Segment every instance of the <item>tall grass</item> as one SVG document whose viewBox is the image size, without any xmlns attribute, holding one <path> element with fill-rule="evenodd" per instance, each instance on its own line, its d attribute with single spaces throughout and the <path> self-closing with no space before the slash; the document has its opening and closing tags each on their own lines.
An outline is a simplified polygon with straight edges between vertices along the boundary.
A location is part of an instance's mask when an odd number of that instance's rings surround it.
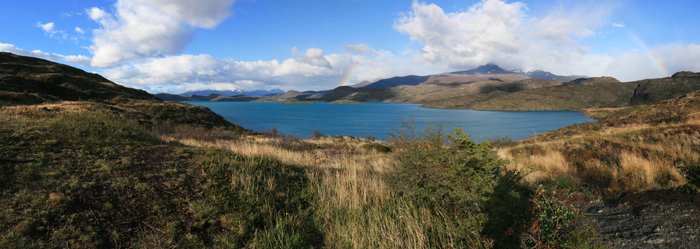
<svg viewBox="0 0 700 249">
<path fill-rule="evenodd" d="M 498 149 L 498 154 L 509 161 L 508 167 L 515 170 L 526 173 L 525 181 L 532 183 L 547 181 L 562 177 L 572 178 L 585 186 L 607 193 L 615 193 L 681 186 L 687 182 L 677 166 L 695 163 L 699 158 L 700 133 L 696 124 L 686 122 L 678 124 L 635 124 L 605 128 L 599 131 L 558 140 L 544 141 L 540 142 L 532 140 L 513 146 Z"/>
<path fill-rule="evenodd" d="M 450 217 L 416 205 L 410 200 L 396 195 L 386 181 L 387 174 L 393 173 L 398 165 L 394 155 L 374 149 L 373 143 L 350 138 L 322 137 L 309 140 L 297 140 L 280 137 L 248 136 L 242 139 L 234 140 L 205 141 L 190 139 L 178 140 L 184 144 L 191 146 L 210 148 L 223 148 L 242 155 L 260 157 L 273 158 L 287 164 L 303 167 L 309 180 L 309 195 L 315 197 L 312 205 L 314 218 L 324 236 L 323 246 L 333 248 L 457 248 L 455 229 L 449 221 Z M 482 245 L 474 244 L 477 248 Z"/>
</svg>

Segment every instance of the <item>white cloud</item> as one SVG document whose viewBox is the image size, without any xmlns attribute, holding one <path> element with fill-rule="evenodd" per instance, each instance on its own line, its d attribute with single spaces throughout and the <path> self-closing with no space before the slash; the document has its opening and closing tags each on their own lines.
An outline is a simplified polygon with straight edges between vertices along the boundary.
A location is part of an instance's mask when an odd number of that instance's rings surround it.
<svg viewBox="0 0 700 249">
<path fill-rule="evenodd" d="M 221 60 L 205 54 L 199 55 L 180 55 L 149 59 L 128 65 L 104 70 L 106 77 L 131 86 L 149 89 L 161 89 L 171 87 L 177 89 L 182 89 L 194 86 L 201 86 L 215 83 L 220 84 L 225 83 L 235 89 L 252 90 L 256 88 L 276 88 L 295 89 L 295 87 L 315 88 L 322 87 L 329 87 L 337 82 L 331 81 L 339 74 L 320 49 L 311 48 L 299 57 L 287 59 L 282 62 L 276 60 L 258 61 L 245 61 Z"/>
<path fill-rule="evenodd" d="M 55 25 L 53 22 L 43 23 L 39 22 L 38 24 L 37 22 L 37 26 L 45 32 L 50 32 L 54 31 Z"/>
<path fill-rule="evenodd" d="M 372 50 L 371 54 L 356 55 L 343 53 L 337 54 L 326 54 L 319 48 L 311 48 L 296 56 L 282 61 L 274 60 L 248 61 L 225 60 L 217 59 L 209 55 L 179 55 L 148 59 L 117 67 L 104 70 L 105 76 L 119 83 L 148 90 L 154 92 L 161 91 L 176 92 L 184 90 L 203 90 L 208 86 L 220 88 L 224 86 L 228 88 L 216 90 L 231 90 L 238 89 L 247 90 L 279 88 L 289 90 L 322 90 L 334 88 L 340 85 L 354 84 L 363 80 L 371 80 L 398 75 L 425 73 L 433 69 L 430 65 L 422 64 L 409 54 L 398 56 L 390 52 Z"/>
<path fill-rule="evenodd" d="M 0 52 L 6 52 L 18 54 L 22 54 L 23 52 L 23 50 L 19 48 L 12 44 L 4 43 L 0 43 Z"/>
<path fill-rule="evenodd" d="M 508 3 L 500 0 L 484 0 L 463 11 L 446 13 L 439 5 L 422 3 L 414 1 L 411 12 L 398 19 L 394 25 L 396 30 L 407 35 L 422 46 L 421 53 L 424 59 L 436 64 L 443 64 L 454 69 L 464 69 L 488 63 L 496 63 L 508 68 L 531 69 L 547 69 L 560 73 L 588 73 L 595 71 L 590 68 L 581 68 L 608 62 L 606 57 L 588 53 L 587 49 L 576 42 L 581 39 L 595 35 L 595 29 L 601 26 L 611 10 L 609 6 L 580 6 L 564 9 L 555 9 L 543 17 L 539 18 L 528 15 L 526 5 L 521 2 Z"/>
<path fill-rule="evenodd" d="M 79 34 L 84 34 L 85 32 L 82 28 L 78 27 L 76 27 L 75 26 L 74 31 Z"/>
<path fill-rule="evenodd" d="M 623 23 L 612 23 L 611 26 L 615 28 L 625 28 L 625 24 Z"/>
<path fill-rule="evenodd" d="M 107 18 L 111 18 L 111 15 L 101 9 L 96 7 L 92 7 L 86 11 L 91 19 L 98 22 Z"/>
<path fill-rule="evenodd" d="M 234 0 L 129 0 L 135 5 L 146 6 L 158 8 L 167 15 L 174 17 L 193 26 L 203 28 L 214 28 L 231 14 L 230 6 L 234 3 Z"/>
<path fill-rule="evenodd" d="M 180 52 L 190 42 L 193 28 L 213 28 L 230 15 L 230 7 L 235 0 L 118 0 L 115 6 L 115 12 L 111 14 L 99 8 L 90 8 L 87 12 L 91 19 L 99 23 L 101 27 L 94 31 L 93 43 L 90 48 L 93 54 L 92 66 L 99 67 L 115 66 L 122 62 L 133 59 L 174 54 Z"/>
<path fill-rule="evenodd" d="M 52 39 L 63 40 L 67 40 L 78 41 L 81 37 L 77 35 L 72 35 L 65 31 L 56 28 L 56 24 L 53 22 L 41 23 L 43 22 L 37 22 L 37 27 L 44 31 L 45 35 Z M 83 34 L 81 33 L 76 31 L 80 28 L 76 27 L 75 31 L 79 34 Z"/>
<path fill-rule="evenodd" d="M 0 52 L 8 52 L 20 55 L 36 57 L 54 61 L 58 61 L 76 65 L 80 65 L 85 66 L 89 65 L 90 58 L 82 55 L 64 55 L 62 54 L 45 52 L 40 50 L 36 50 L 28 51 L 18 47 L 13 44 L 4 43 L 0 43 Z"/>
</svg>

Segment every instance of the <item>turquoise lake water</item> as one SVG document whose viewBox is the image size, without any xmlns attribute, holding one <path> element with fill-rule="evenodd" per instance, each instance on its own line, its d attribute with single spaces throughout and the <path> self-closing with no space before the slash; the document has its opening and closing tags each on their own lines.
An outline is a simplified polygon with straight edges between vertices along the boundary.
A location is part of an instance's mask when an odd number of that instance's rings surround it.
<svg viewBox="0 0 700 249">
<path fill-rule="evenodd" d="M 508 137 L 514 140 L 525 138 L 545 131 L 552 130 L 573 124 L 594 121 L 580 113 L 568 111 L 532 111 L 524 112 L 484 111 L 424 108 L 419 105 L 411 104 L 385 103 L 335 104 L 321 102 L 310 104 L 289 104 L 269 102 L 202 102 L 194 101 L 188 103 L 207 107 L 233 123 L 258 132 L 268 132 L 274 127 L 279 133 L 301 137 L 309 137 L 315 129 L 325 135 L 347 135 L 361 137 L 372 136 L 383 140 L 391 138 L 389 134 L 401 126 L 403 121 L 409 120 L 420 131 L 431 125 L 442 126 L 445 131 L 450 131 L 454 128 L 461 128 L 475 140 L 480 141 L 488 139 Z"/>
</svg>

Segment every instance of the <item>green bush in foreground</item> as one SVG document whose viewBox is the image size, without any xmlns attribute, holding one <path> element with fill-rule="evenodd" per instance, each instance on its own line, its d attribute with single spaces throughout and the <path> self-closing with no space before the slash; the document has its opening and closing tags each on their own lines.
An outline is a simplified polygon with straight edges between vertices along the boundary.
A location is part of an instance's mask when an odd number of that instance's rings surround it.
<svg viewBox="0 0 700 249">
<path fill-rule="evenodd" d="M 390 179 L 392 186 L 400 196 L 413 201 L 416 205 L 430 209 L 434 213 L 443 214 L 449 219 L 445 221 L 453 230 L 449 234 L 455 234 L 459 245 L 466 247 L 478 247 L 515 248 L 519 247 L 552 248 L 605 248 L 597 239 L 595 231 L 578 222 L 579 216 L 577 208 L 572 204 L 570 192 L 565 191 L 557 192 L 548 188 L 536 188 L 520 183 L 521 176 L 518 172 L 508 171 L 501 166 L 505 163 L 495 155 L 489 145 L 474 142 L 459 129 L 452 134 L 444 135 L 438 130 L 431 129 L 420 135 L 413 132 L 404 132 L 394 138 L 397 154 L 401 167 Z M 552 183 L 555 189 L 560 183 Z"/>
<path fill-rule="evenodd" d="M 408 133 L 395 137 L 396 146 L 400 151 L 397 156 L 401 166 L 397 172 L 390 177 L 390 181 L 400 196 L 413 201 L 418 205 L 431 209 L 436 213 L 443 213 L 455 229 L 461 244 L 472 246 L 476 243 L 487 243 L 479 236 L 487 217 L 483 210 L 484 204 L 490 196 L 497 181 L 501 161 L 490 152 L 490 146 L 474 142 L 460 130 L 446 136 L 435 130 L 428 130 L 419 137 L 415 137 Z"/>
</svg>

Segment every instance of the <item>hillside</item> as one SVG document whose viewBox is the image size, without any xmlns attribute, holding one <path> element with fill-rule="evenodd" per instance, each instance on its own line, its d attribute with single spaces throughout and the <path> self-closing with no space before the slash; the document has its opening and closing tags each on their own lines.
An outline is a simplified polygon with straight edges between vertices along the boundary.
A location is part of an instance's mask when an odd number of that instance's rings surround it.
<svg viewBox="0 0 700 249">
<path fill-rule="evenodd" d="M 259 101 L 278 101 L 283 102 L 316 101 L 387 102 L 414 103 L 435 108 L 456 108 L 486 110 L 572 110 L 579 111 L 589 108 L 618 107 L 654 103 L 664 100 L 678 97 L 700 89 L 700 78 L 697 73 L 681 72 L 669 78 L 651 79 L 623 83 L 612 77 L 598 77 L 560 76 L 544 71 L 535 71 L 526 73 L 505 70 L 492 63 L 470 70 L 420 77 L 416 76 L 398 77 L 382 80 L 364 87 L 356 87 L 342 86 L 323 93 L 309 93 L 297 92 L 255 99 Z"/>
<path fill-rule="evenodd" d="M 646 104 L 655 103 L 663 100 L 670 99 L 682 96 L 686 93 L 691 92 L 700 88 L 700 73 L 686 72 L 679 72 L 668 78 L 644 80 L 633 82 L 639 85 L 631 101 L 634 104 Z"/>
<path fill-rule="evenodd" d="M 428 79 L 428 76 L 421 76 L 409 75 L 411 76 L 396 77 L 380 80 L 363 87 L 364 88 L 374 89 L 383 88 L 389 88 L 404 85 L 417 85 L 424 82 Z"/>
<path fill-rule="evenodd" d="M 653 248 L 662 247 L 680 247 L 700 243 L 700 238 L 694 235 L 700 232 L 700 192 L 695 190 L 700 184 L 700 111 L 700 90 L 680 97 L 648 105 L 642 105 L 603 112 L 598 122 L 576 125 L 538 135 L 499 149 L 498 154 L 510 161 L 508 167 L 526 173 L 524 181 L 532 183 L 551 181 L 567 182 L 585 190 L 601 194 L 606 201 L 592 202 L 583 206 L 596 221 L 603 235 L 613 241 L 614 247 Z"/>
<path fill-rule="evenodd" d="M 0 52 L 0 104 L 33 104 L 59 100 L 89 100 L 115 103 L 127 99 L 156 100 L 153 96 L 144 91 L 124 87 L 111 82 L 98 74 L 88 73 L 79 69 L 37 58 L 20 56 L 8 53 Z"/>
<path fill-rule="evenodd" d="M 573 81 L 559 86 L 555 86 L 522 90 L 499 96 L 472 104 L 469 108 L 473 109 L 488 110 L 579 110 L 584 108 L 597 107 L 616 107 L 629 105 L 630 100 L 634 94 L 637 84 L 621 83 L 614 79 L 589 79 Z M 458 106 L 448 106 L 451 107 L 460 107 Z"/>
<path fill-rule="evenodd" d="M 135 118 L 141 123 L 152 129 L 171 131 L 185 127 L 201 127 L 212 128 L 216 127 L 237 131 L 242 129 L 231 124 L 220 116 L 206 108 L 179 103 L 165 103 L 144 91 L 125 87 L 112 82 L 97 74 L 88 73 L 76 68 L 36 58 L 16 55 L 8 53 L 0 53 L 0 106 L 5 106 L 54 103 L 60 105 L 73 106 L 72 101 L 88 101 L 94 104 L 92 109 L 99 109 L 118 110 L 124 116 Z"/>
</svg>

